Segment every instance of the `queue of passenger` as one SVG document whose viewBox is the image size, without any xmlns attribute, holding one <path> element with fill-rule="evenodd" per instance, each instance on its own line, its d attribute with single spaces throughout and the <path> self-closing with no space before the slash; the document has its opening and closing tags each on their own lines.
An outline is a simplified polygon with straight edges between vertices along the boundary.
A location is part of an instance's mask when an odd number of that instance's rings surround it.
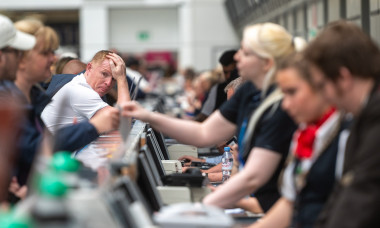
<svg viewBox="0 0 380 228">
<path fill-rule="evenodd" d="M 379 101 L 380 51 L 376 44 L 357 26 L 347 21 L 340 21 L 329 24 L 308 46 L 301 38 L 295 38 L 280 25 L 269 23 L 250 25 L 244 29 L 240 49 L 233 55 L 240 78 L 244 83 L 236 90 L 237 86 L 225 83 L 227 95 L 232 86 L 233 95 L 206 119 L 201 122 L 170 117 L 160 113 L 148 111 L 130 98 L 125 63 L 119 55 L 108 51 L 99 51 L 86 66 L 85 72 L 75 74 L 52 94 L 48 94 L 37 85 L 51 77 L 54 51 L 59 45 L 58 37 L 54 30 L 38 21 L 22 20 L 14 24 L 7 18 L 0 15 L 0 41 L 0 58 L 1 98 L 11 98 L 21 111 L 19 124 L 13 122 L 13 136 L 1 141 L 5 145 L 1 151 L 2 161 L 10 161 L 0 176 L 0 201 L 7 202 L 4 186 L 8 186 L 13 195 L 23 198 L 27 190 L 26 185 L 32 164 L 47 134 L 53 134 L 58 142 L 65 142 L 72 151 L 96 139 L 99 135 L 118 128 L 120 115 L 148 122 L 154 129 L 181 142 L 201 147 L 221 145 L 235 135 L 238 140 L 237 155 L 234 163 L 239 164 L 238 172 L 202 200 L 204 204 L 226 208 L 241 207 L 266 214 L 251 227 L 374 227 L 380 224 L 377 214 L 380 184 L 380 160 L 376 150 L 379 146 L 376 139 L 380 121 Z M 210 71 L 199 76 L 195 89 L 200 89 L 197 102 L 204 101 L 212 85 L 218 82 Z M 117 109 L 101 100 L 112 88 L 117 80 Z M 179 159 L 202 161 L 196 158 L 186 156 Z M 57 84 L 52 80 L 48 87 L 56 88 Z M 7 134 L 1 128 L 1 139 Z M 350 114 L 354 119 L 350 128 Z M 200 111 L 203 107 L 193 104 Z M 12 150 L 13 155 L 4 150 Z M 4 104 L 11 108 L 11 103 Z"/>
</svg>

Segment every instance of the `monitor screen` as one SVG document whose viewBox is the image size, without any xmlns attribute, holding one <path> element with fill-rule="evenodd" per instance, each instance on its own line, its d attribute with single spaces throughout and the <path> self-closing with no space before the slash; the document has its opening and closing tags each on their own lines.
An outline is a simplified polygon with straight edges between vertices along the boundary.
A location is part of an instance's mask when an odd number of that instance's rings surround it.
<svg viewBox="0 0 380 228">
<path fill-rule="evenodd" d="M 152 211 L 159 211 L 163 204 L 162 201 L 161 197 L 156 187 L 155 181 L 153 175 L 150 170 L 149 165 L 146 159 L 145 154 L 141 153 L 140 153 L 138 157 L 138 175 L 137 184 L 148 203 Z"/>
<path fill-rule="evenodd" d="M 151 139 L 156 149 L 156 151 L 159 156 L 161 160 L 166 160 L 163 154 L 160 146 L 155 135 L 154 131 L 150 128 L 149 130 L 148 128 L 147 134 L 150 134 L 151 135 Z"/>
</svg>

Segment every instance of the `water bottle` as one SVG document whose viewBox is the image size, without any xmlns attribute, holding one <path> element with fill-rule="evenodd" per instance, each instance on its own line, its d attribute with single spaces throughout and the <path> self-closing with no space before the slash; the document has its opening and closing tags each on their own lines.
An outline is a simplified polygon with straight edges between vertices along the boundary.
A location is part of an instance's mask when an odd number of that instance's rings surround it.
<svg viewBox="0 0 380 228">
<path fill-rule="evenodd" d="M 222 181 L 224 182 L 230 178 L 231 172 L 233 165 L 233 157 L 230 151 L 230 147 L 224 147 L 224 153 L 222 157 L 222 173 L 223 177 Z"/>
</svg>

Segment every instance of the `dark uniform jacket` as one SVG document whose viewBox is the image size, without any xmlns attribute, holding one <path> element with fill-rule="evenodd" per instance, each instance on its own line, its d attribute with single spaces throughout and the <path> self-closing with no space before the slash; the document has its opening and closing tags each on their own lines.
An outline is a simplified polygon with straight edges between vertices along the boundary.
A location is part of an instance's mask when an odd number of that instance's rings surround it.
<svg viewBox="0 0 380 228">
<path fill-rule="evenodd" d="M 379 83 L 376 83 L 370 95 L 367 103 L 354 121 L 346 147 L 345 160 L 342 178 L 339 183 L 335 186 L 334 191 L 319 218 L 316 227 L 321 228 L 321 227 L 336 228 L 336 227 L 353 228 L 380 227 L 380 90 Z"/>
</svg>

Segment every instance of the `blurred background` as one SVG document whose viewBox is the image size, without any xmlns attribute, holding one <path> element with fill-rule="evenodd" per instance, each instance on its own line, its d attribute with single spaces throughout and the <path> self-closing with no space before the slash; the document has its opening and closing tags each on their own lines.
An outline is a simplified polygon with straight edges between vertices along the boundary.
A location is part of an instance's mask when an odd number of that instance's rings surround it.
<svg viewBox="0 0 380 228">
<path fill-rule="evenodd" d="M 301 36 L 309 40 L 328 22 L 342 18 L 348 19 L 357 23 L 376 40 L 380 41 L 380 0 L 107 0 L 11 0 L 0 0 L 0 13 L 7 15 L 14 21 L 27 17 L 36 17 L 55 29 L 59 33 L 61 40 L 61 46 L 57 53 L 58 57 L 62 53 L 71 52 L 76 53 L 83 61 L 88 62 L 95 52 L 101 49 L 113 49 L 126 56 L 130 55 L 137 56 L 149 67 L 163 66 L 169 72 L 192 66 L 198 71 L 214 68 L 222 51 L 233 48 L 238 48 L 241 32 L 245 25 L 259 22 L 270 21 L 284 25 L 294 36 Z"/>
</svg>

